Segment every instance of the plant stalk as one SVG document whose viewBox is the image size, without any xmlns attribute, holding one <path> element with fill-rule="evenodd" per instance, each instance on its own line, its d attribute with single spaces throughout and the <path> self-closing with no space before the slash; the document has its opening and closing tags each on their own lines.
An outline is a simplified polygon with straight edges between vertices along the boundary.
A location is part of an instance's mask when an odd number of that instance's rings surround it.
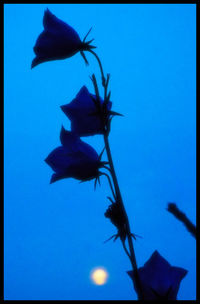
<svg viewBox="0 0 200 304">
<path fill-rule="evenodd" d="M 106 82 L 105 84 L 105 78 L 102 65 L 100 60 L 98 56 L 94 51 L 90 50 L 87 51 L 91 53 L 95 56 L 95 57 L 98 62 L 100 68 L 102 79 L 102 85 L 105 89 Z"/>
<path fill-rule="evenodd" d="M 104 139 L 107 155 L 110 166 L 110 170 L 114 185 L 117 197 L 117 200 L 120 205 L 125 217 L 126 221 L 127 235 L 130 253 L 130 259 L 136 280 L 136 284 L 139 296 L 139 300 L 143 299 L 142 298 L 142 290 L 139 278 L 137 265 L 136 258 L 133 245 L 131 233 L 130 226 L 128 218 L 123 202 L 121 194 L 116 175 L 114 167 L 111 153 L 109 144 L 108 135 L 104 135 Z"/>
<path fill-rule="evenodd" d="M 135 286 L 137 290 L 138 296 L 138 300 L 142 300 L 143 298 L 142 288 L 141 285 L 138 273 L 136 258 L 133 245 L 132 238 L 129 221 L 128 218 L 123 202 L 117 178 L 114 167 L 108 138 L 108 134 L 107 131 L 104 135 L 105 148 L 106 148 L 107 155 L 110 167 L 110 171 L 113 181 L 114 186 L 115 188 L 116 198 L 121 207 L 123 213 L 126 220 L 126 224 L 127 236 L 130 253 L 130 255 L 128 252 L 128 256 L 130 260 L 133 270 L 135 278 Z M 106 82 L 108 83 L 106 83 L 102 65 L 100 60 L 98 56 L 94 51 L 90 50 L 88 51 L 93 54 L 97 60 L 100 68 L 102 79 L 102 85 L 104 89 L 104 101 L 106 100 L 107 96 L 107 88 L 109 79 L 109 75 Z M 124 247 L 126 245 L 122 243 L 123 247 L 126 253 L 127 255 L 127 253 Z"/>
</svg>

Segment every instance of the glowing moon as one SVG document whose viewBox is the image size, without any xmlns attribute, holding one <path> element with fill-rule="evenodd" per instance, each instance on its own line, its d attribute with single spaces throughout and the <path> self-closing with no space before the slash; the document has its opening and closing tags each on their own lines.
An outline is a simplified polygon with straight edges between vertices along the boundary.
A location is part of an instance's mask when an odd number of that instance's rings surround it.
<svg viewBox="0 0 200 304">
<path fill-rule="evenodd" d="M 102 285 L 106 283 L 108 278 L 108 274 L 106 270 L 104 268 L 100 267 L 93 269 L 90 276 L 93 282 L 97 285 Z"/>
</svg>

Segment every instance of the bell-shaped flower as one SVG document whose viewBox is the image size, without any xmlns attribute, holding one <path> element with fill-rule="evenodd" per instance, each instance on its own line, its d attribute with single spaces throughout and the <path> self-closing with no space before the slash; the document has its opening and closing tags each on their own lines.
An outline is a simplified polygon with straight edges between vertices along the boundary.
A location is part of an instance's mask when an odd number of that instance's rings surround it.
<svg viewBox="0 0 200 304">
<path fill-rule="evenodd" d="M 37 56 L 33 59 L 31 68 L 32 68 L 41 63 L 48 61 L 64 59 L 72 56 L 80 51 L 86 63 L 88 64 L 87 60 L 83 52 L 90 50 L 95 47 L 90 45 L 91 41 L 86 42 L 85 40 L 90 31 L 88 33 L 82 42 L 77 32 L 70 26 L 58 18 L 49 11 L 49 8 L 44 12 L 43 23 L 44 29 L 37 39 L 36 43 L 33 49 L 36 55 Z"/>
<path fill-rule="evenodd" d="M 140 284 L 142 288 L 142 291 L 144 300 L 177 300 L 177 295 L 181 281 L 185 276 L 187 274 L 187 270 L 183 269 L 183 268 L 171 266 L 156 250 L 150 258 L 144 265 L 144 266 L 138 269 L 138 275 L 140 280 Z M 130 276 L 133 281 L 135 288 L 136 292 L 138 293 L 136 286 L 136 281 L 135 272 L 131 271 L 127 271 L 128 275 Z"/>
<path fill-rule="evenodd" d="M 112 104 L 110 100 L 106 105 L 101 97 L 97 98 L 96 95 L 90 94 L 86 86 L 83 86 L 79 92 L 76 96 L 69 104 L 61 106 L 62 110 L 71 121 L 71 130 L 79 136 L 88 136 L 98 134 L 103 134 L 105 131 L 105 126 L 110 116 L 115 112 L 110 111 Z"/>
<path fill-rule="evenodd" d="M 45 160 L 48 165 L 53 169 L 55 173 L 52 176 L 50 183 L 52 183 L 58 180 L 71 177 L 77 179 L 81 181 L 87 181 L 96 178 L 98 178 L 100 174 L 99 169 L 101 167 L 105 164 L 105 162 L 101 162 L 100 158 L 95 150 L 89 145 L 85 143 L 77 136 L 71 132 L 67 131 L 62 127 L 60 135 L 60 138 L 62 146 L 55 149 L 51 152 Z"/>
</svg>

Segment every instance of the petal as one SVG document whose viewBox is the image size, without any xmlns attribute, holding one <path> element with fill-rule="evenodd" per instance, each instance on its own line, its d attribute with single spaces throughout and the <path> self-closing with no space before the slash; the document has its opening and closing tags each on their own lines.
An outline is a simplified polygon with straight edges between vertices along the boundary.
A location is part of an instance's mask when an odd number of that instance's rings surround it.
<svg viewBox="0 0 200 304">
<path fill-rule="evenodd" d="M 80 90 L 76 96 L 69 104 L 62 106 L 61 107 L 61 108 L 65 114 L 70 116 L 71 112 L 75 113 L 76 109 L 78 111 L 84 111 L 84 115 L 86 113 L 91 113 L 95 111 L 96 109 L 96 107 L 93 100 L 92 100 L 91 96 L 96 99 L 96 96 L 92 94 L 90 94 L 86 86 L 83 86 Z M 103 103 L 103 101 L 100 97 L 100 102 Z"/>
<path fill-rule="evenodd" d="M 96 99 L 96 95 L 90 94 L 86 86 L 83 86 L 80 90 L 76 96 L 77 97 L 68 104 L 60 107 L 65 114 L 71 121 L 71 130 L 75 133 L 80 136 L 85 136 L 98 134 L 102 134 L 104 129 L 104 127 L 100 118 L 98 114 L 94 115 L 95 111 L 97 113 L 96 105 L 95 104 L 92 98 Z M 110 110 L 113 103 L 109 102 L 106 109 Z M 100 98 L 100 99 L 100 103 L 102 104 L 104 99 Z"/>
<path fill-rule="evenodd" d="M 63 147 L 58 147 L 51 152 L 45 160 L 45 162 L 56 172 L 64 173 L 70 166 L 76 163 L 76 159 L 69 155 L 69 151 Z"/>
<path fill-rule="evenodd" d="M 182 268 L 178 267 L 171 267 L 171 274 L 173 278 L 173 279 L 175 282 L 179 282 L 185 277 L 188 272 L 188 271 Z"/>
<path fill-rule="evenodd" d="M 65 176 L 62 174 L 58 173 L 54 173 L 51 178 L 50 183 L 51 184 L 57 181 L 63 179 L 68 177 L 66 176 Z"/>
<path fill-rule="evenodd" d="M 75 109 L 75 108 L 81 110 L 79 109 L 83 109 L 85 111 L 89 111 L 87 110 L 94 111 L 96 109 L 93 100 L 92 101 L 91 96 L 86 86 L 83 86 L 80 90 L 76 96 L 69 105 L 70 105 L 70 108 Z"/>
<path fill-rule="evenodd" d="M 81 141 L 80 150 L 84 155 L 84 158 L 94 162 L 99 162 L 99 158 L 97 152 L 88 144 L 80 140 Z"/>
<path fill-rule="evenodd" d="M 101 164 L 97 153 L 91 146 L 81 141 L 77 136 L 70 132 L 65 130 L 64 127 L 62 127 L 60 136 L 63 146 L 57 148 L 52 151 L 45 160 L 48 165 L 56 172 L 53 174 L 51 179 L 51 183 L 56 181 L 68 177 L 72 177 L 84 181 L 92 179 L 98 177 L 98 170 Z"/>
<path fill-rule="evenodd" d="M 74 41 L 72 40 L 81 42 L 80 38 L 77 32 L 70 26 L 66 23 L 61 20 L 51 13 L 49 9 L 47 8 L 44 14 L 43 21 L 43 25 L 45 30 L 48 31 L 53 32 L 57 34 L 61 34 L 61 33 L 65 34 L 68 38 L 69 40 Z"/>
<path fill-rule="evenodd" d="M 88 116 L 88 113 L 84 113 L 86 114 L 84 115 L 83 110 L 81 114 L 81 112 L 77 112 L 75 113 L 71 112 L 71 119 L 70 117 L 71 123 L 71 130 L 75 133 L 80 136 L 88 136 L 92 135 L 101 134 L 103 133 L 103 126 L 98 116 Z"/>
<path fill-rule="evenodd" d="M 37 39 L 34 49 L 34 51 L 37 56 L 32 63 L 32 68 L 40 63 L 53 60 L 59 60 L 67 58 L 72 56 L 83 49 L 84 45 L 76 31 L 66 23 L 59 19 L 54 15 L 47 9 L 44 14 L 43 20 L 44 30 Z"/>
<path fill-rule="evenodd" d="M 73 55 L 77 52 L 79 51 L 79 43 L 78 45 L 76 41 L 75 44 L 73 41 L 69 40 L 67 36 L 61 32 L 58 34 L 53 33 L 48 31 L 43 31 L 39 36 L 34 47 L 34 50 L 35 54 L 43 58 L 50 60 L 63 59 L 69 57 Z"/>
<path fill-rule="evenodd" d="M 154 251 L 154 252 L 148 261 L 144 264 L 144 268 L 147 269 L 153 269 L 164 273 L 169 272 L 170 267 L 171 267 L 167 260 L 164 259 L 158 252 L 159 251 Z"/>
<path fill-rule="evenodd" d="M 138 269 L 139 276 L 143 290 L 143 295 L 146 300 L 155 300 L 161 298 L 166 298 L 170 300 L 176 300 L 176 298 L 181 280 L 183 279 L 187 272 L 186 270 L 178 267 L 172 267 L 156 250 L 150 258 L 144 265 L 144 266 Z M 136 292 L 138 292 L 135 283 L 135 275 L 133 271 L 127 271 L 128 275 L 130 276 L 133 281 Z"/>
<path fill-rule="evenodd" d="M 188 272 L 188 271 L 182 268 L 178 267 L 171 267 L 171 284 L 172 288 L 171 290 L 169 299 L 176 299 L 177 295 L 180 285 L 180 284 L 182 280 L 186 275 Z"/>
<path fill-rule="evenodd" d="M 71 152 L 69 153 L 76 153 L 76 158 L 79 159 L 81 158 L 83 161 L 88 162 L 97 162 L 99 158 L 97 152 L 88 144 L 84 142 L 76 135 L 75 134 L 64 129 L 64 127 L 62 126 L 60 134 L 60 139 L 63 146 Z"/>
<path fill-rule="evenodd" d="M 35 57 L 32 62 L 31 67 L 32 68 L 33 68 L 44 61 L 43 59 L 39 57 Z"/>
<path fill-rule="evenodd" d="M 81 103 L 84 107 L 88 108 L 87 107 L 91 108 L 91 107 L 95 109 L 95 107 L 94 103 L 91 98 L 91 95 L 93 94 L 90 94 L 86 86 L 83 86 L 79 92 L 76 96 L 76 100 L 79 102 L 79 106 Z"/>
<path fill-rule="evenodd" d="M 141 268 L 140 273 L 141 278 L 145 283 L 146 285 L 150 285 L 151 288 L 155 290 L 158 294 L 166 294 L 171 285 L 171 280 L 170 271 L 171 267 L 169 263 L 157 252 L 159 251 L 155 251 L 147 262 L 145 263 L 143 268 Z M 151 282 L 150 284 L 148 283 Z"/>
<path fill-rule="evenodd" d="M 62 46 L 63 44 L 63 42 L 61 38 L 59 42 L 59 38 L 61 36 L 57 36 L 49 32 L 45 31 L 43 31 L 38 37 L 35 45 L 33 49 L 34 49 L 35 54 L 40 56 L 43 57 L 51 55 L 52 53 L 56 51 L 57 46 Z"/>
<path fill-rule="evenodd" d="M 79 150 L 79 146 L 80 140 L 78 136 L 71 132 L 64 129 L 64 127 L 62 126 L 60 134 L 60 140 L 62 145 L 67 149 L 69 153 L 76 152 L 80 151 Z"/>
</svg>

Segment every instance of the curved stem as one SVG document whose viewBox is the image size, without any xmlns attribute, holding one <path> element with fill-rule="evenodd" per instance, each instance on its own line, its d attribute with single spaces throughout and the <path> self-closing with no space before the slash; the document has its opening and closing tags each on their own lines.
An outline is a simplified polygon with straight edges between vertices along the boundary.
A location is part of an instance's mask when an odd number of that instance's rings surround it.
<svg viewBox="0 0 200 304">
<path fill-rule="evenodd" d="M 111 169 L 105 165 L 104 165 L 101 167 L 107 169 L 111 174 Z"/>
<path fill-rule="evenodd" d="M 92 53 L 94 55 L 98 62 L 100 68 L 102 79 L 102 84 L 104 88 L 106 84 L 105 82 L 105 78 L 102 65 L 100 60 L 98 56 L 93 50 L 89 49 L 88 52 Z"/>
</svg>

